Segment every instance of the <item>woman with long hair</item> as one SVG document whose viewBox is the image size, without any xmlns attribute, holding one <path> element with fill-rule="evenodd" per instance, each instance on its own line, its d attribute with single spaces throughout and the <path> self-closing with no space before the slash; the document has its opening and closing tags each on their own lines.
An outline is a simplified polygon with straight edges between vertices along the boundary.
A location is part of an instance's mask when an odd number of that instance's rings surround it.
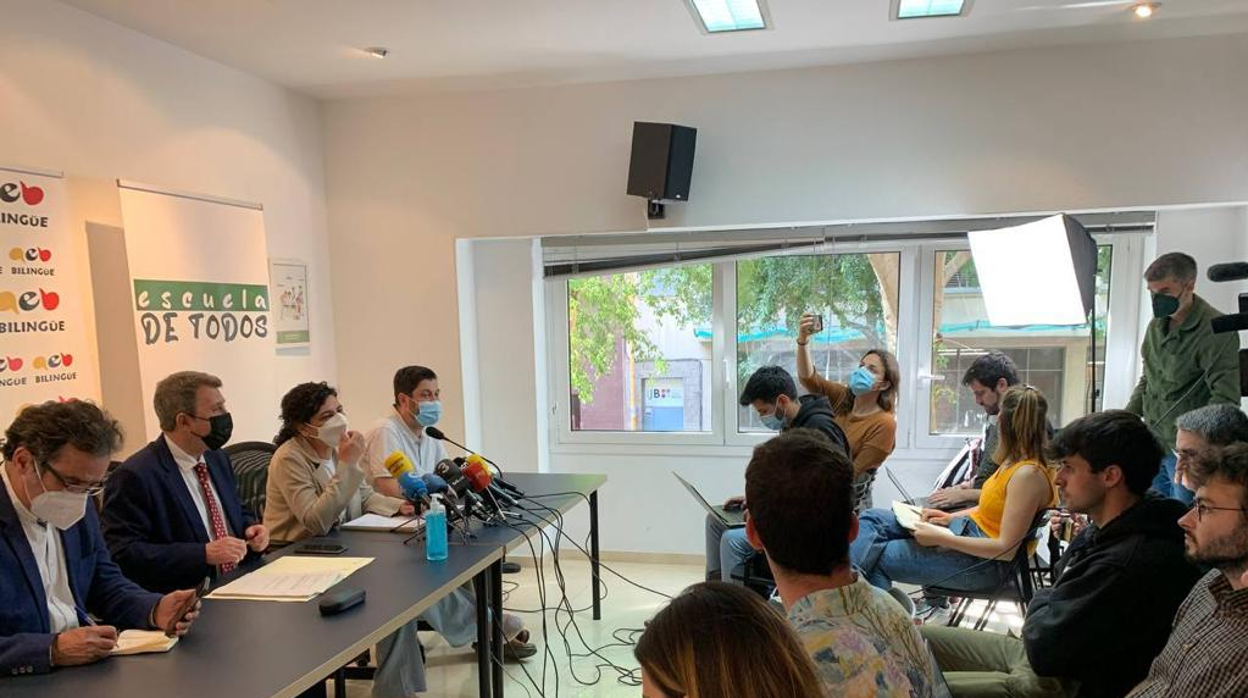
<svg viewBox="0 0 1248 698">
<path fill-rule="evenodd" d="M 836 422 L 846 434 L 855 473 L 854 492 L 855 510 L 860 512 L 872 506 L 871 487 L 879 468 L 895 448 L 897 423 L 895 410 L 900 386 L 900 371 L 897 359 L 891 352 L 881 348 L 869 349 L 861 358 L 858 366 L 844 384 L 820 376 L 814 365 L 809 343 L 815 329 L 815 315 L 805 313 L 800 321 L 797 343 L 797 374 L 801 385 L 811 393 L 826 396 L 831 402 Z"/>
<path fill-rule="evenodd" d="M 1036 528 L 1039 514 L 1057 503 L 1054 473 L 1045 460 L 1044 451 L 1047 440 L 1047 401 L 1039 389 L 1017 384 L 1003 394 L 998 422 L 999 440 L 995 458 L 1000 467 L 985 484 L 977 507 L 956 513 L 925 509 L 912 529 L 903 526 L 891 509 L 870 509 L 860 517 L 860 534 L 851 546 L 851 559 L 873 585 L 886 589 L 893 582 L 954 587 L 967 590 L 994 589 L 1007 580 L 1016 550 Z"/>
<path fill-rule="evenodd" d="M 824 698 L 825 691 L 814 665 L 792 628 L 755 593 L 738 586 L 720 582 L 707 582 L 691 586 L 676 597 L 648 623 L 634 653 L 641 666 L 644 698 Z"/>
</svg>

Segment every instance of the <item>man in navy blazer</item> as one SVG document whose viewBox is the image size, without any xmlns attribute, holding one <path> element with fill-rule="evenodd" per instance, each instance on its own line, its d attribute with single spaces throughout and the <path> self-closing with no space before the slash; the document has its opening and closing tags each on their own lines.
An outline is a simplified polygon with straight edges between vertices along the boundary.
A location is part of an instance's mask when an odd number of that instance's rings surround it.
<svg viewBox="0 0 1248 698">
<path fill-rule="evenodd" d="M 109 478 L 101 514 L 103 534 L 114 559 L 127 576 L 148 590 L 162 592 L 196 586 L 203 580 L 232 570 L 248 555 L 256 556 L 267 548 L 270 534 L 241 504 L 231 464 L 220 448 L 229 440 L 233 425 L 226 408 L 219 377 L 187 370 L 167 376 L 155 387 L 154 404 L 162 435 L 126 460 Z"/>
<path fill-rule="evenodd" d="M 120 447 L 121 435 L 116 422 L 92 403 L 74 401 L 63 403 L 50 402 L 24 409 L 6 430 L 2 448 L 0 499 L 0 677 L 49 672 L 54 667 L 88 664 L 107 657 L 116 644 L 118 628 L 171 629 L 183 635 L 199 612 L 192 589 L 161 595 L 145 591 L 124 577 L 108 555 L 89 496 L 99 491 L 113 453 Z M 190 603 L 195 605 L 175 621 L 175 616 Z M 94 623 L 88 613 L 107 625 Z"/>
</svg>

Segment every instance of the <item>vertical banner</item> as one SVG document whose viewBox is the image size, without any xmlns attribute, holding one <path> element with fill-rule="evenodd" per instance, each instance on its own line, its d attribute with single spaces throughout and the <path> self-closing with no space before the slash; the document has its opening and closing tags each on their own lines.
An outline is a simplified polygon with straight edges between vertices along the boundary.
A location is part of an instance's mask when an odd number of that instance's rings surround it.
<svg viewBox="0 0 1248 698">
<path fill-rule="evenodd" d="M 307 265 L 303 261 L 272 259 L 270 263 L 270 273 L 272 296 L 275 302 L 274 324 L 277 348 L 306 347 L 310 345 L 310 327 L 307 300 Z"/>
<path fill-rule="evenodd" d="M 235 427 L 235 441 L 272 438 L 278 409 L 273 392 L 274 346 L 271 322 L 266 240 L 261 206 L 162 191 L 119 181 L 137 339 L 147 438 L 154 437 L 159 427 L 150 407 L 156 384 L 171 373 L 188 369 L 219 375 Z"/>
<path fill-rule="evenodd" d="M 0 429 L 6 428 L 24 405 L 75 398 L 98 400 L 97 381 L 81 373 L 82 366 L 91 366 L 92 338 L 87 337 L 84 303 L 78 268 L 80 250 L 74 248 L 67 215 L 66 188 L 61 175 L 0 167 L 0 352 Z"/>
</svg>

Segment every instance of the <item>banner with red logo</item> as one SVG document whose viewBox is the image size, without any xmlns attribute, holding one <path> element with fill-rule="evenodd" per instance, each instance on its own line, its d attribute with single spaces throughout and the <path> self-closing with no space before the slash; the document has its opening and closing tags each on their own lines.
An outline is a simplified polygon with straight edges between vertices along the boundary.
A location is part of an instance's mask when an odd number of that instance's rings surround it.
<svg viewBox="0 0 1248 698">
<path fill-rule="evenodd" d="M 275 430 L 278 407 L 273 397 L 275 350 L 270 314 L 267 248 L 262 209 L 257 205 L 158 190 L 147 186 L 119 182 L 134 312 L 143 403 L 151 406 L 156 383 L 169 374 L 185 370 L 205 371 L 223 379 L 223 391 L 235 423 L 234 440 L 270 440 Z M 159 431 L 155 415 L 147 410 L 146 437 L 152 437 Z"/>
<path fill-rule="evenodd" d="M 83 374 L 83 368 L 92 364 L 87 353 L 93 340 L 87 334 L 78 265 L 79 250 L 74 249 L 67 216 L 66 188 L 61 174 L 0 167 L 0 430 L 7 427 L 22 407 L 47 401 L 77 398 L 99 400 L 96 376 Z"/>
</svg>

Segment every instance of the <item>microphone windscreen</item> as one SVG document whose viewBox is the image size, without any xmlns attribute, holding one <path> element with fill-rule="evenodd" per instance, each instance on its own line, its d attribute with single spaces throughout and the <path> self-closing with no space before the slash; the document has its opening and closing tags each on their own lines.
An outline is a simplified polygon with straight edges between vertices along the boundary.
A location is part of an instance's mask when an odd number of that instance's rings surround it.
<svg viewBox="0 0 1248 698">
<path fill-rule="evenodd" d="M 436 493 L 445 492 L 449 487 L 448 483 L 441 477 L 435 474 L 427 474 L 422 476 L 422 480 L 430 492 Z"/>
<path fill-rule="evenodd" d="M 401 451 L 397 450 L 388 455 L 384 462 L 386 469 L 392 477 L 398 478 L 405 473 L 414 471 L 414 467 L 408 457 Z"/>
<path fill-rule="evenodd" d="M 405 498 L 411 501 L 418 501 L 429 495 L 429 489 L 425 482 L 414 472 L 410 471 L 402 474 L 398 479 L 399 484 Z"/>
<path fill-rule="evenodd" d="M 439 429 L 433 426 L 425 427 L 425 434 L 435 439 L 440 441 L 445 439 L 445 434 Z"/>
<path fill-rule="evenodd" d="M 1207 277 L 1210 281 L 1217 282 L 1233 281 L 1248 278 L 1248 263 L 1242 262 L 1235 262 L 1233 263 L 1224 263 L 1211 265 L 1207 271 Z"/>
</svg>

